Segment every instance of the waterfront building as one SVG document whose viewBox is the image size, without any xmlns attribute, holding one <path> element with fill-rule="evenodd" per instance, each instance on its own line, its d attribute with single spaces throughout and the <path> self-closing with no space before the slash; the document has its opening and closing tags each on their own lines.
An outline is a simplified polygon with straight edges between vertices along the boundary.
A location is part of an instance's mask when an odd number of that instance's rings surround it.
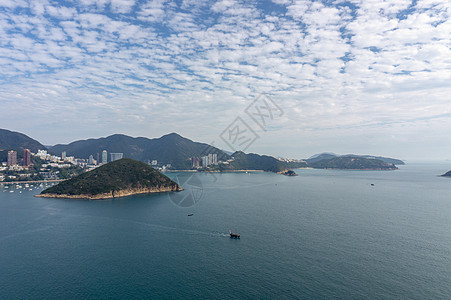
<svg viewBox="0 0 451 300">
<path fill-rule="evenodd" d="M 31 151 L 28 149 L 24 149 L 23 164 L 24 167 L 29 167 L 31 164 Z"/>
<path fill-rule="evenodd" d="M 192 157 L 192 168 L 198 168 L 200 167 L 199 163 L 200 164 L 199 158 L 197 157 Z"/>
<path fill-rule="evenodd" d="M 9 151 L 8 152 L 8 166 L 18 165 L 17 164 L 17 152 L 13 150 Z"/>
<path fill-rule="evenodd" d="M 108 155 L 107 150 L 103 150 L 102 153 L 102 163 L 107 163 L 108 161 Z"/>
<path fill-rule="evenodd" d="M 202 167 L 204 167 L 204 168 L 208 166 L 208 156 L 203 156 L 202 158 L 201 156 L 202 163 Z"/>
</svg>

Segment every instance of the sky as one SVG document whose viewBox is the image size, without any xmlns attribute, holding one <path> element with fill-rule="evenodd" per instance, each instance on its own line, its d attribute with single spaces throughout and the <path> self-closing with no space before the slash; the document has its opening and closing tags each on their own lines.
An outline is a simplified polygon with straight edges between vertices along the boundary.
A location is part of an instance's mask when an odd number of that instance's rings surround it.
<svg viewBox="0 0 451 300">
<path fill-rule="evenodd" d="M 0 0 L 0 128 L 22 132 L 46 145 L 71 142 L 75 140 L 102 137 L 117 133 L 154 138 L 172 132 L 231 151 L 235 150 L 295 158 L 305 158 L 319 152 L 350 153 L 384 155 L 408 160 L 429 159 L 451 159 L 451 2 L 442 0 L 392 1 L 375 0 L 327 1 L 287 0 L 257 1 L 221 0 L 217 1 L 113 0 Z"/>
</svg>

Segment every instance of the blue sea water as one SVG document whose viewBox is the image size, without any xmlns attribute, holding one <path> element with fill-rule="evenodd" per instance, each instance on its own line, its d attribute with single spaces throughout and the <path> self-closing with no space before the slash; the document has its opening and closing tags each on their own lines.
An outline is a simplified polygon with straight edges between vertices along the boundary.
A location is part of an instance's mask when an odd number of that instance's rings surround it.
<svg viewBox="0 0 451 300">
<path fill-rule="evenodd" d="M 289 177 L 268 173 L 195 174 L 194 187 L 186 185 L 181 195 L 188 200 L 182 203 L 168 194 L 138 196 L 100 201 L 34 198 L 39 191 L 0 187 L 0 299 L 139 299 L 143 298 L 300 299 L 451 299 L 451 178 L 436 177 L 451 168 L 443 164 L 411 164 L 393 171 L 298 170 L 299 176 Z M 193 173 L 168 174 L 181 183 L 193 182 Z M 242 239 L 229 239 L 228 230 L 240 233 Z"/>
</svg>

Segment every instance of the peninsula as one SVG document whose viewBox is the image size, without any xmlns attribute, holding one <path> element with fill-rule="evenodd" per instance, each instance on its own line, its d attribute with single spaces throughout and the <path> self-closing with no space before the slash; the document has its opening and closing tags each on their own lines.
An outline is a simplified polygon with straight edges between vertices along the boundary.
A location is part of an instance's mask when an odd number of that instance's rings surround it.
<svg viewBox="0 0 451 300">
<path fill-rule="evenodd" d="M 123 158 L 109 163 L 60 183 L 41 192 L 37 197 L 63 198 L 84 199 L 92 199 L 92 200 L 122 197 L 138 194 L 181 191 L 182 189 L 179 185 L 166 176 L 162 174 L 145 163 L 126 158 Z"/>
</svg>

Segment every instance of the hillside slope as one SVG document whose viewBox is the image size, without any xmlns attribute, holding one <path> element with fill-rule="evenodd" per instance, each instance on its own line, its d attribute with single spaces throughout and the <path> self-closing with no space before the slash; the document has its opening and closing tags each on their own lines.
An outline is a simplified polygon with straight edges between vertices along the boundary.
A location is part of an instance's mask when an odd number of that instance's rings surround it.
<svg viewBox="0 0 451 300">
<path fill-rule="evenodd" d="M 180 191 L 181 187 L 176 183 L 161 173 L 144 163 L 126 158 L 124 158 L 107 164 L 62 182 L 41 192 L 38 196 L 45 197 L 79 198 L 98 199 L 110 198 L 135 194 L 168 191 Z"/>
</svg>

